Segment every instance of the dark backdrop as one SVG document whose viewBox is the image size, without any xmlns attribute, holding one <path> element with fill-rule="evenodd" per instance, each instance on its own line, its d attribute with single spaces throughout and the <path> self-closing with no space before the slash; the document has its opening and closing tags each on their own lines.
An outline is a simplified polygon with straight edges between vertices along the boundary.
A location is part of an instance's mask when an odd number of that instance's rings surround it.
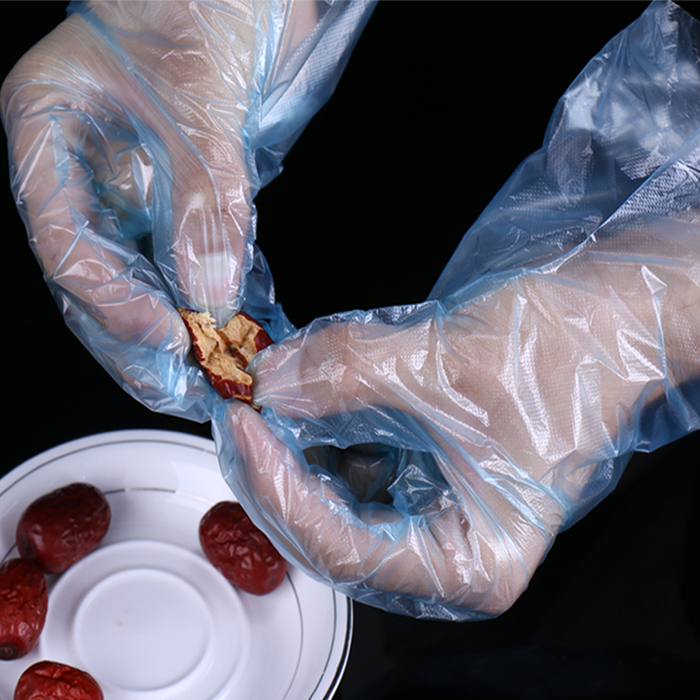
<svg viewBox="0 0 700 700">
<path fill-rule="evenodd" d="M 288 157 L 285 172 L 258 196 L 259 240 L 274 272 L 278 295 L 292 321 L 299 326 L 330 312 L 414 302 L 424 299 L 463 234 L 521 160 L 539 147 L 556 99 L 606 41 L 640 15 L 645 2 L 389 2 L 381 2 L 360 41 L 334 97 L 314 120 Z M 688 679 L 700 680 L 700 606 L 698 602 L 699 520 L 698 434 L 649 455 L 636 455 L 617 490 L 582 522 L 561 535 L 527 591 L 511 610 L 494 621 L 459 625 L 415 621 L 356 605 L 353 648 L 337 698 L 566 698 L 681 697 Z M 50 446 L 96 432 L 138 428 L 179 430 L 209 437 L 209 427 L 152 413 L 125 396 L 66 329 L 31 254 L 7 184 L 7 170 L 2 165 L 0 189 L 2 199 L 3 401 L 6 407 L 3 472 Z M 5 75 L 19 56 L 63 18 L 65 2 L 2 2 L 1 76 Z M 681 4 L 698 17 L 698 4 L 688 2 Z"/>
</svg>

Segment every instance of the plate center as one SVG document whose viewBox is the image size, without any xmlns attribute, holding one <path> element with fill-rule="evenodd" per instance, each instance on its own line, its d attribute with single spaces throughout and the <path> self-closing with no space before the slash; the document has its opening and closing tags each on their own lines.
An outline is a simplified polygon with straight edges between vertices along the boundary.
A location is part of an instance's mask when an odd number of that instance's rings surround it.
<svg viewBox="0 0 700 700">
<path fill-rule="evenodd" d="M 91 673 L 111 700 L 133 700 L 138 697 L 154 700 L 207 700 L 232 696 L 224 694 L 236 686 L 250 652 L 251 633 L 247 614 L 236 591 L 204 557 L 169 543 L 145 540 L 129 540 L 100 547 L 61 575 L 50 592 L 50 602 L 45 629 L 40 640 L 42 656 L 74 665 Z"/>
<path fill-rule="evenodd" d="M 90 590 L 79 605 L 75 621 L 75 640 L 79 654 L 93 673 L 119 688 L 142 691 L 167 687 L 189 675 L 204 658 L 211 633 L 211 616 L 198 591 L 181 578 L 167 571 L 145 567 L 120 571 L 106 577 Z"/>
</svg>

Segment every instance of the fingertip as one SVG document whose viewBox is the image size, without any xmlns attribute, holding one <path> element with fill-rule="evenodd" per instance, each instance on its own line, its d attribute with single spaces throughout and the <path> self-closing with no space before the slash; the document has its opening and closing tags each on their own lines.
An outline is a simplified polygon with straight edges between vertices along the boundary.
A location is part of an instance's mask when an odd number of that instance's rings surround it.
<svg viewBox="0 0 700 700">
<path fill-rule="evenodd" d="M 243 402 L 235 399 L 226 402 L 223 407 L 226 412 L 226 424 L 229 429 L 235 443 L 247 459 L 253 455 L 259 453 L 259 446 L 272 443 L 274 437 L 259 412 Z"/>
<path fill-rule="evenodd" d="M 250 196 L 247 172 L 244 159 L 233 152 L 233 160 L 223 168 L 212 168 L 206 153 L 201 153 L 199 158 L 192 159 L 192 153 L 183 153 L 184 159 L 179 165 L 180 178 L 173 196 L 173 240 L 172 245 L 173 281 L 192 308 L 210 313 L 219 325 L 223 325 L 239 310 L 244 282 L 253 259 L 252 244 L 255 226 L 255 212 Z M 179 152 L 180 145 L 175 143 L 171 146 Z"/>
<path fill-rule="evenodd" d="M 188 289 L 189 293 L 189 301 L 193 308 L 211 314 L 218 326 L 222 326 L 237 312 L 240 299 L 241 266 L 239 261 L 229 253 L 225 252 L 203 253 L 194 261 L 190 270 Z"/>
</svg>

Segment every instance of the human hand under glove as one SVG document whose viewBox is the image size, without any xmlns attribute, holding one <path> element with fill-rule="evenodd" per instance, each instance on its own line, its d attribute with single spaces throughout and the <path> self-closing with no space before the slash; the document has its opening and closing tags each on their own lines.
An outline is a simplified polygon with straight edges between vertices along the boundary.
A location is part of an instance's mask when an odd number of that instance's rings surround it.
<svg viewBox="0 0 700 700">
<path fill-rule="evenodd" d="M 700 188 L 700 104 L 697 99 L 700 70 L 694 49 L 700 36 L 697 23 L 672 4 L 658 3 L 600 52 L 562 98 L 550 124 L 543 150 L 525 161 L 466 236 L 425 304 L 337 315 L 317 321 L 281 343 L 266 349 L 253 360 L 254 398 L 262 413 L 234 402 L 221 406 L 213 424 L 225 478 L 248 510 L 292 561 L 354 598 L 395 612 L 442 619 L 477 619 L 503 612 L 519 597 L 559 531 L 581 517 L 613 488 L 633 451 L 653 449 L 700 427 Z"/>
<path fill-rule="evenodd" d="M 557 533 L 608 492 L 619 476 L 622 459 L 647 443 L 662 442 L 698 427 L 697 406 L 677 389 L 700 373 L 700 284 L 687 273 L 700 264 L 700 222 L 690 225 L 681 233 L 661 222 L 622 234 L 602 243 L 591 241 L 558 266 L 520 277 L 471 303 L 448 311 L 438 302 L 390 313 L 356 314 L 314 323 L 296 337 L 264 352 L 256 368 L 256 401 L 264 407 L 261 415 L 243 405 L 229 404 L 217 427 L 221 444 L 231 432 L 228 479 L 277 530 L 284 549 L 303 565 L 361 600 L 420 616 L 479 616 L 502 612 L 520 596 Z M 665 411 L 677 412 L 671 426 L 662 427 Z"/>
<path fill-rule="evenodd" d="M 313 114 L 330 95 L 371 8 L 366 2 L 323 5 L 312 2 L 152 2 L 72 3 L 67 19 L 22 58 L 2 85 L 2 117 L 8 135 L 13 190 L 34 251 L 69 326 L 106 369 L 128 392 L 153 409 L 205 421 L 220 400 L 194 365 L 187 361 L 191 341 L 175 307 L 182 306 L 209 312 L 221 325 L 244 306 L 276 337 L 292 329 L 276 301 L 266 262 L 255 245 L 255 193 L 281 170 L 281 160 Z"/>
</svg>

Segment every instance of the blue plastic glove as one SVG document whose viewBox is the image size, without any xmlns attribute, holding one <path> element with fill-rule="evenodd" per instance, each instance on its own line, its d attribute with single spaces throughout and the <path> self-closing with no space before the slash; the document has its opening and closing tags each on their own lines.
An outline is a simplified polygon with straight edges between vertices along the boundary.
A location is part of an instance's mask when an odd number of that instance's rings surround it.
<svg viewBox="0 0 700 700">
<path fill-rule="evenodd" d="M 281 170 L 281 161 L 311 117 L 330 96 L 372 7 L 371 3 L 261 2 L 125 2 L 72 3 L 68 18 L 23 57 L 3 83 L 2 115 L 9 142 L 12 188 L 32 246 L 69 326 L 98 360 L 129 393 L 153 409 L 203 422 L 221 401 L 188 357 L 191 342 L 175 307 L 182 306 L 210 312 L 221 325 L 242 308 L 262 322 L 276 339 L 293 329 L 275 301 L 272 281 L 264 259 L 255 245 L 255 193 Z"/>
<path fill-rule="evenodd" d="M 233 402 L 220 406 L 213 426 L 224 475 L 246 508 L 292 561 L 350 596 L 391 611 L 423 617 L 465 620 L 497 615 L 518 599 L 559 531 L 573 523 L 611 491 L 634 450 L 651 450 L 700 427 L 700 105 L 699 24 L 674 4 L 653 3 L 640 19 L 606 45 L 568 89 L 554 112 L 543 148 L 524 162 L 464 238 L 427 303 L 409 307 L 340 314 L 316 322 L 254 358 L 255 399 L 263 412 Z"/>
</svg>

